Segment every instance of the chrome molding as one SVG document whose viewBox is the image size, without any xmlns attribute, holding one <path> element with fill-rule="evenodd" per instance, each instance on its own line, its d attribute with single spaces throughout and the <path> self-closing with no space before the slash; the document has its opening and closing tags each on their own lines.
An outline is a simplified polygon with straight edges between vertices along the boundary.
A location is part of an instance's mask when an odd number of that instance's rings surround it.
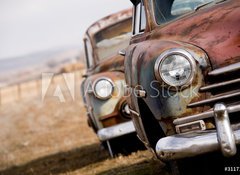
<svg viewBox="0 0 240 175">
<path fill-rule="evenodd" d="M 240 82 L 240 78 L 239 78 L 237 79 L 236 79 L 228 81 L 223 82 L 210 85 L 206 86 L 200 88 L 200 91 L 207 91 L 212 89 L 221 87 L 233 84 L 238 83 Z"/>
<path fill-rule="evenodd" d="M 199 121 L 188 122 L 190 123 L 185 123 L 180 125 L 176 125 L 176 131 L 178 134 L 183 133 L 200 130 L 206 130 L 206 126 L 204 121 L 202 120 L 197 120 Z"/>
<path fill-rule="evenodd" d="M 230 122 L 227 110 L 227 107 L 223 104 L 219 103 L 221 104 L 216 104 L 214 107 L 214 115 L 217 133 L 217 137 L 219 145 L 220 145 L 221 149 L 222 152 L 225 157 L 229 157 L 235 155 L 237 151 L 236 145 L 233 133 Z"/>
<path fill-rule="evenodd" d="M 135 92 L 137 96 L 137 97 L 146 98 L 147 93 L 146 92 L 145 90 L 135 90 Z"/>
<path fill-rule="evenodd" d="M 222 101 L 222 100 L 230 98 L 237 96 L 240 96 L 240 91 L 236 91 L 238 92 L 229 93 L 231 94 L 223 95 L 219 96 L 210 98 L 205 100 L 200 101 L 188 104 L 188 107 L 195 107 L 208 104 L 211 103 L 216 102 L 220 100 Z"/>
<path fill-rule="evenodd" d="M 239 70 L 240 70 L 240 62 L 237 63 L 233 64 L 232 64 L 225 67 L 224 67 L 217 69 L 214 70 L 208 73 L 208 75 L 212 76 L 216 76 L 226 73 L 233 72 Z"/>
<path fill-rule="evenodd" d="M 217 137 L 217 133 L 214 131 L 198 131 L 200 132 L 196 132 L 181 134 L 166 137 L 159 140 L 156 146 L 156 152 L 159 158 L 163 160 L 172 160 L 200 155 L 206 153 L 216 151 L 220 149 Z M 236 144 L 240 144 L 240 127 L 238 127 L 238 130 L 233 131 L 233 133 Z"/>
<path fill-rule="evenodd" d="M 140 114 L 132 109 L 130 108 L 129 107 L 130 112 L 134 115 L 138 117 L 140 116 Z"/>
<path fill-rule="evenodd" d="M 204 119 L 212 117 L 214 117 L 214 112 L 212 108 L 211 110 L 198 114 L 185 117 L 177 119 L 176 119 L 172 122 L 176 125 L 179 125 L 195 121 Z M 240 110 L 240 104 L 236 105 L 232 105 L 227 107 L 228 114 L 229 113 L 239 112 Z"/>
<path fill-rule="evenodd" d="M 99 141 L 104 141 L 112 139 L 118 137 L 135 132 L 135 128 L 132 121 L 128 121 L 130 122 L 127 122 L 119 124 L 109 127 L 101 129 L 97 132 L 98 138 L 101 140 Z"/>
</svg>

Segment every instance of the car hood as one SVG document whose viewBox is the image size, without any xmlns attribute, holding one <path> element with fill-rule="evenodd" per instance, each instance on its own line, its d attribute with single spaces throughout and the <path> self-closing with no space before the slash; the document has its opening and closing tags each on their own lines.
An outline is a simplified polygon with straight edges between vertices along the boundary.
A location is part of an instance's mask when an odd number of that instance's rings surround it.
<svg viewBox="0 0 240 175">
<path fill-rule="evenodd" d="M 117 71 L 124 72 L 124 57 L 120 55 L 115 55 L 117 56 L 114 56 L 108 59 L 103 61 L 98 64 L 97 65 L 94 71 L 94 73 L 99 73 L 109 71 Z"/>
<path fill-rule="evenodd" d="M 235 63 L 240 61 L 240 0 L 230 0 L 220 3 L 216 4 L 211 7 L 200 9 L 195 12 L 163 26 L 155 29 L 149 38 L 179 41 L 191 44 L 201 48 L 206 52 L 209 57 L 211 64 L 213 69 L 219 68 L 225 66 L 229 64 Z"/>
</svg>

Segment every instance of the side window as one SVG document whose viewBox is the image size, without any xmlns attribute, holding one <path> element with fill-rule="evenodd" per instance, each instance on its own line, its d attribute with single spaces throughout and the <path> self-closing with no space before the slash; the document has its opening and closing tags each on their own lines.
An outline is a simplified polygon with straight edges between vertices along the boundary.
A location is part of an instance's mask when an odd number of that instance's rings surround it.
<svg viewBox="0 0 240 175">
<path fill-rule="evenodd" d="M 93 64 L 93 52 L 91 44 L 88 38 L 86 39 L 84 39 L 85 54 L 87 66 L 89 69 Z"/>
<path fill-rule="evenodd" d="M 133 35 L 139 34 L 140 33 L 144 31 L 146 27 L 146 16 L 144 6 L 142 2 L 141 1 L 136 5 L 135 5 L 134 9 L 134 13 L 133 28 Z"/>
</svg>

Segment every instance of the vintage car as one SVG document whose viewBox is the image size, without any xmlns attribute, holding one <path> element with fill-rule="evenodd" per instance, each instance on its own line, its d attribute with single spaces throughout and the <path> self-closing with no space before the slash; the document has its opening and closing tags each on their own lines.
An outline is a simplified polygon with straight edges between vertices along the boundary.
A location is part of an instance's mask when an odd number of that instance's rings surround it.
<svg viewBox="0 0 240 175">
<path fill-rule="evenodd" d="M 125 55 L 125 74 L 126 82 L 128 87 L 125 96 L 130 96 L 127 100 L 131 114 L 138 136 L 145 145 L 160 159 L 167 162 L 172 160 L 176 160 L 199 156 L 221 151 L 223 155 L 227 157 L 234 156 L 237 151 L 237 144 L 240 144 L 240 39 L 240 0 L 131 0 L 134 9 L 133 20 L 133 35 L 131 39 L 130 44 L 123 54 Z"/>
<path fill-rule="evenodd" d="M 112 156 L 118 153 L 125 153 L 130 152 L 138 148 L 142 143 L 137 139 L 135 129 L 131 120 L 130 115 L 124 94 L 125 79 L 124 76 L 124 57 L 119 54 L 119 51 L 128 47 L 131 36 L 132 16 L 132 9 L 113 14 L 102 19 L 91 25 L 87 30 L 84 39 L 85 53 L 87 70 L 84 76 L 85 78 L 81 86 L 82 97 L 87 110 L 88 122 L 89 126 L 93 128 L 100 140 L 108 150 L 111 156 Z"/>
</svg>

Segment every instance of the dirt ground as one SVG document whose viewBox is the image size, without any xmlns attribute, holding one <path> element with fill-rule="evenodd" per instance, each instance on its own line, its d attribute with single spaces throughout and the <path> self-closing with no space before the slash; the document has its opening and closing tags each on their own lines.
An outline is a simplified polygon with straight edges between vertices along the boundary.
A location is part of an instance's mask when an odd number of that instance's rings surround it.
<svg viewBox="0 0 240 175">
<path fill-rule="evenodd" d="M 0 175 L 90 175 L 94 174 L 103 175 L 109 175 L 113 174 L 122 175 L 131 175 L 158 174 L 167 175 L 164 164 L 156 160 L 154 160 L 150 152 L 146 151 L 135 152 L 128 156 L 119 156 L 115 158 L 110 158 L 107 152 L 101 146 L 96 136 L 93 132 L 87 125 L 84 107 L 79 96 L 74 101 L 68 96 L 66 102 L 60 103 L 57 97 L 49 96 L 42 102 L 40 97 L 35 99 L 28 99 L 6 105 L 0 106 L 0 169 Z"/>
</svg>

